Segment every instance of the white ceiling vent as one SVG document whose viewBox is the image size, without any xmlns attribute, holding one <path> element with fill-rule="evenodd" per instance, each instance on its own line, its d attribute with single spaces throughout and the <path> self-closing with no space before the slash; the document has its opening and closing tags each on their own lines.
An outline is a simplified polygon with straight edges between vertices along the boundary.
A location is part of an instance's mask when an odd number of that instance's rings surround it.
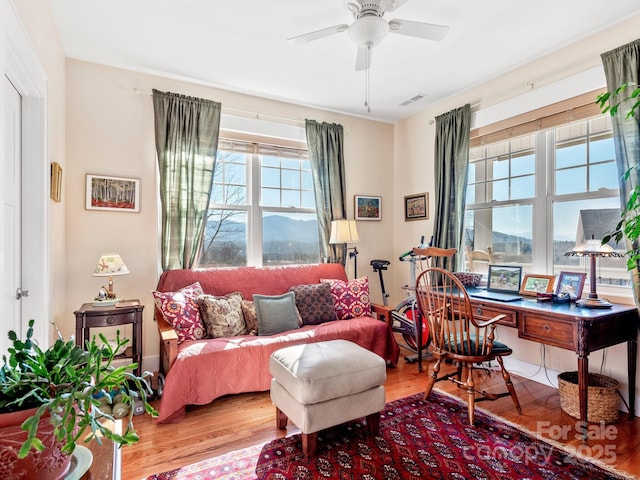
<svg viewBox="0 0 640 480">
<path fill-rule="evenodd" d="M 426 96 L 423 94 L 418 94 L 404 101 L 399 104 L 401 106 L 406 106 L 418 101 L 424 98 Z"/>
</svg>

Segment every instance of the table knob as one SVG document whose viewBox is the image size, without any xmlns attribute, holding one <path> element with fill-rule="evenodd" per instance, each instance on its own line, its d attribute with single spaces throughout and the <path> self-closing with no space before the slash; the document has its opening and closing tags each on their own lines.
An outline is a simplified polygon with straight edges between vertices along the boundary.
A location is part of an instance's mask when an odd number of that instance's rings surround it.
<svg viewBox="0 0 640 480">
<path fill-rule="evenodd" d="M 111 316 L 109 316 L 108 318 L 107 316 L 106 323 L 110 325 L 114 323 L 115 321 L 115 319 Z"/>
</svg>

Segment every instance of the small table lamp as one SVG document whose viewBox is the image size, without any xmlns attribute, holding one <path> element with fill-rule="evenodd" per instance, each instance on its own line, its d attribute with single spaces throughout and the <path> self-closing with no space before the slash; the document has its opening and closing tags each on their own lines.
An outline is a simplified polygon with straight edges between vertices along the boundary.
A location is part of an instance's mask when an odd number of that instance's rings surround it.
<svg viewBox="0 0 640 480">
<path fill-rule="evenodd" d="M 359 241 L 359 237 L 355 220 L 336 220 L 331 222 L 330 240 L 329 241 L 330 244 L 337 244 L 341 243 L 346 244 L 351 243 L 355 243 Z M 354 250 L 349 253 L 349 258 L 354 258 L 354 278 L 357 278 L 357 258 L 358 252 L 356 247 L 350 247 L 346 250 Z"/>
<path fill-rule="evenodd" d="M 585 244 L 577 245 L 570 251 L 565 253 L 566 256 L 579 256 L 581 257 L 590 256 L 590 292 L 587 299 L 577 301 L 576 304 L 588 308 L 611 308 L 612 304 L 605 300 L 598 298 L 596 291 L 596 257 L 622 257 L 623 255 L 613 250 L 612 246 L 606 245 L 602 245 L 601 241 L 593 239 L 587 240 Z"/>
<path fill-rule="evenodd" d="M 111 300 L 112 301 L 117 298 L 113 289 L 113 281 L 112 277 L 118 275 L 124 275 L 130 273 L 119 254 L 115 253 L 110 253 L 108 254 L 103 254 L 100 258 L 92 276 L 101 277 L 108 276 L 108 280 L 107 301 Z"/>
</svg>

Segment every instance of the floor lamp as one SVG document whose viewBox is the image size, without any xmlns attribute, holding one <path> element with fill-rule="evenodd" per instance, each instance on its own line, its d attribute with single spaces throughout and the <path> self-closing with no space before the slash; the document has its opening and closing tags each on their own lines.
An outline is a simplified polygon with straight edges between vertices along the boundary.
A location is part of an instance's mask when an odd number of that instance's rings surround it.
<svg viewBox="0 0 640 480">
<path fill-rule="evenodd" d="M 590 257 L 590 291 L 587 299 L 579 300 L 575 304 L 588 308 L 611 308 L 612 304 L 605 300 L 598 298 L 596 290 L 596 257 L 622 257 L 623 255 L 613 250 L 611 246 L 604 244 L 593 238 L 588 240 L 584 244 L 578 245 L 570 251 L 565 253 L 566 256 Z"/>
<path fill-rule="evenodd" d="M 346 244 L 359 242 L 359 237 L 355 220 L 336 220 L 331 222 L 330 240 L 329 241 L 330 244 Z M 349 254 L 349 259 L 354 258 L 354 278 L 357 278 L 357 258 L 358 252 L 356 247 L 347 247 L 347 251 L 352 250 Z"/>
</svg>

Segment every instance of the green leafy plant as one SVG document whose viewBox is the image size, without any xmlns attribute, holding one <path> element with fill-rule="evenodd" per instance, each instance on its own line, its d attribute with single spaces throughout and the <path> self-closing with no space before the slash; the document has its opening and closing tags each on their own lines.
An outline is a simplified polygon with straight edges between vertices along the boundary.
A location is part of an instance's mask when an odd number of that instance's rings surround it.
<svg viewBox="0 0 640 480">
<path fill-rule="evenodd" d="M 604 236 L 602 240 L 603 245 L 607 243 L 613 238 L 618 243 L 627 238 L 631 243 L 631 248 L 627 253 L 627 270 L 636 271 L 640 265 L 640 246 L 639 242 L 640 234 L 640 183 L 630 193 L 629 198 L 621 214 L 621 219 L 614 231 Z M 629 108 L 624 119 L 640 121 L 637 115 L 640 108 L 640 87 L 632 83 L 625 83 L 615 89 L 613 96 L 609 91 L 596 96 L 596 103 L 600 106 L 602 113 L 609 113 L 612 117 L 618 114 L 620 108 Z M 627 182 L 634 171 L 638 171 L 639 165 L 634 165 L 625 172 L 622 177 L 623 181 Z M 618 99 L 617 103 L 612 103 L 612 98 Z M 640 279 L 636 278 L 636 282 Z"/>
<path fill-rule="evenodd" d="M 20 449 L 19 458 L 25 458 L 32 448 L 39 451 L 46 448 L 38 437 L 38 426 L 41 418 L 48 412 L 53 426 L 55 439 L 63 443 L 62 452 L 71 454 L 81 439 L 100 441 L 100 435 L 120 445 L 127 445 L 139 441 L 133 425 L 134 404 L 138 398 L 143 402 L 146 413 L 157 417 L 157 411 L 147 402 L 148 394 L 153 394 L 146 379 L 152 375 L 148 372 L 136 377 L 130 370 L 136 369 L 136 364 L 114 367 L 113 362 L 117 354 L 128 343 L 128 339 L 122 339 L 118 331 L 115 346 L 111 346 L 103 334 L 99 335 L 102 345 L 97 343 L 95 337 L 82 348 L 76 345 L 73 340 L 65 341 L 59 333 L 56 342 L 46 350 L 42 350 L 32 338 L 34 321 L 30 320 L 25 341 L 19 339 L 14 331 L 8 332 L 12 346 L 3 357 L 3 364 L 0 370 L 0 414 L 36 408 L 35 413 L 23 422 L 22 427 L 27 433 L 27 438 Z M 104 424 L 105 419 L 115 420 L 113 416 L 107 412 L 99 398 L 116 390 L 122 394 L 121 402 L 129 407 L 128 422 L 124 433 L 118 435 Z"/>
</svg>

